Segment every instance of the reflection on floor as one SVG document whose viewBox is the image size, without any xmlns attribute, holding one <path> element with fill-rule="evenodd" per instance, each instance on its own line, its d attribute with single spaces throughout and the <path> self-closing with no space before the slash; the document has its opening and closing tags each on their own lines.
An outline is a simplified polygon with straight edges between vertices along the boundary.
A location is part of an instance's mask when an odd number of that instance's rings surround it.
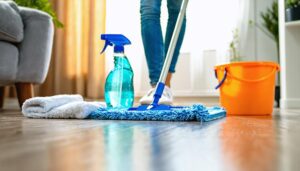
<svg viewBox="0 0 300 171">
<path fill-rule="evenodd" d="M 273 116 L 251 117 L 230 117 L 209 123 L 189 122 L 163 122 L 133 121 L 108 121 L 86 120 L 48 120 L 23 118 L 15 103 L 9 101 L 5 109 L 0 111 L 0 170 L 73 170 L 182 170 L 244 170 L 248 171 L 259 170 L 263 171 L 274 170 L 298 170 L 300 150 L 298 147 L 300 143 L 300 110 L 275 110 Z M 190 104 L 202 102 L 209 105 L 217 104 L 217 99 L 209 99 L 184 98 L 176 100 L 178 104 Z"/>
</svg>

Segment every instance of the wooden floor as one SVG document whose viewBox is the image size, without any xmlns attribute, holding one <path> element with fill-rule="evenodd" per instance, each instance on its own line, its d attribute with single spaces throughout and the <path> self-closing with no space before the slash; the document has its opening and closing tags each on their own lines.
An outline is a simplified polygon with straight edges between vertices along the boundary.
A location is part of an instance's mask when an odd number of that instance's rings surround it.
<svg viewBox="0 0 300 171">
<path fill-rule="evenodd" d="M 300 170 L 300 110 L 282 110 L 276 109 L 273 116 L 255 117 L 231 117 L 207 123 L 191 122 L 179 122 L 115 121 L 83 120 L 58 120 L 28 119 L 22 116 L 16 105 L 9 102 L 0 113 L 0 170 L 36 171 L 49 170 L 78 171 L 99 170 L 123 171 L 130 170 L 142 171 L 147 170 L 167 170 L 171 171 L 180 170 L 188 171 L 192 170 L 201 171 L 217 170 L 240 171 L 269 171 L 280 170 L 284 171 L 295 170 Z M 181 99 L 178 103 L 192 103 Z M 213 101 L 208 101 L 210 105 Z"/>
</svg>

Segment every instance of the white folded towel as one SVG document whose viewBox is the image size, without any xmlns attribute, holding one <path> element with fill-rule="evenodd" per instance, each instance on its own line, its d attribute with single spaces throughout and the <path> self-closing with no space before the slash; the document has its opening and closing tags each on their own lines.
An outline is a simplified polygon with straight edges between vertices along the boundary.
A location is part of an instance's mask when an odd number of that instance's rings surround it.
<svg viewBox="0 0 300 171">
<path fill-rule="evenodd" d="M 85 118 L 93 111 L 97 110 L 100 107 L 104 107 L 106 106 L 104 102 L 89 102 L 83 101 L 83 100 L 82 96 L 78 95 L 56 95 L 58 96 L 44 97 L 37 97 L 29 99 L 25 101 L 22 107 L 22 112 L 24 116 L 32 118 L 76 118 L 80 119 Z"/>
<path fill-rule="evenodd" d="M 66 119 L 73 118 L 81 119 L 85 118 L 92 112 L 96 110 L 100 107 L 105 107 L 105 103 L 103 102 L 92 102 L 80 101 L 76 101 L 78 102 L 73 102 L 65 104 L 61 106 L 54 108 L 53 108 L 49 111 L 41 113 L 36 112 L 32 112 L 22 111 L 23 115 L 30 118 L 62 118 Z"/>
<path fill-rule="evenodd" d="M 42 97 L 36 97 L 28 99 L 23 103 L 22 110 L 23 111 L 27 113 L 44 113 L 50 111 L 50 110 L 59 106 L 61 106 L 68 103 L 78 101 L 83 101 L 83 97 L 80 95 L 54 95 L 56 96 Z"/>
</svg>

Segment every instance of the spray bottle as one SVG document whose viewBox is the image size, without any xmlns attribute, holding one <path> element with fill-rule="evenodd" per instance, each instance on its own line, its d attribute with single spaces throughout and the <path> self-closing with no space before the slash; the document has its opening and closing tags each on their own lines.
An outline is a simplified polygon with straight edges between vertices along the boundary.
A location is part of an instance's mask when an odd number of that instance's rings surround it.
<svg viewBox="0 0 300 171">
<path fill-rule="evenodd" d="M 119 34 L 102 34 L 101 37 L 102 40 L 105 40 L 105 45 L 101 53 L 102 53 L 106 50 L 107 46 L 114 46 L 114 68 L 108 75 L 106 79 L 105 86 L 105 100 L 108 108 L 129 108 L 133 106 L 134 98 L 133 76 L 134 76 L 131 66 L 124 52 L 124 46 L 131 44 L 130 40 L 123 35 Z"/>
</svg>

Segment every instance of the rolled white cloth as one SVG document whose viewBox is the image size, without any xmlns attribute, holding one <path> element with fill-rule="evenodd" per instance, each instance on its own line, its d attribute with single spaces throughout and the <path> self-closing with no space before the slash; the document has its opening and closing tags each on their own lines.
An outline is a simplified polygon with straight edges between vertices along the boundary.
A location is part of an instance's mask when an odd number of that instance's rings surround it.
<svg viewBox="0 0 300 171">
<path fill-rule="evenodd" d="M 23 103 L 22 110 L 23 113 L 45 113 L 53 109 L 68 103 L 75 102 L 83 102 L 83 97 L 80 95 L 54 95 L 56 96 L 42 97 L 36 97 L 28 99 Z"/>
<path fill-rule="evenodd" d="M 73 118 L 81 119 L 85 118 L 92 112 L 96 110 L 100 107 L 104 107 L 106 106 L 104 102 L 93 102 L 79 101 L 75 101 L 73 102 L 67 103 L 63 105 L 53 108 L 50 110 L 46 112 L 35 112 L 29 111 L 31 112 L 25 111 L 27 110 L 22 111 L 23 115 L 30 118 L 62 118 L 66 119 Z"/>
</svg>

